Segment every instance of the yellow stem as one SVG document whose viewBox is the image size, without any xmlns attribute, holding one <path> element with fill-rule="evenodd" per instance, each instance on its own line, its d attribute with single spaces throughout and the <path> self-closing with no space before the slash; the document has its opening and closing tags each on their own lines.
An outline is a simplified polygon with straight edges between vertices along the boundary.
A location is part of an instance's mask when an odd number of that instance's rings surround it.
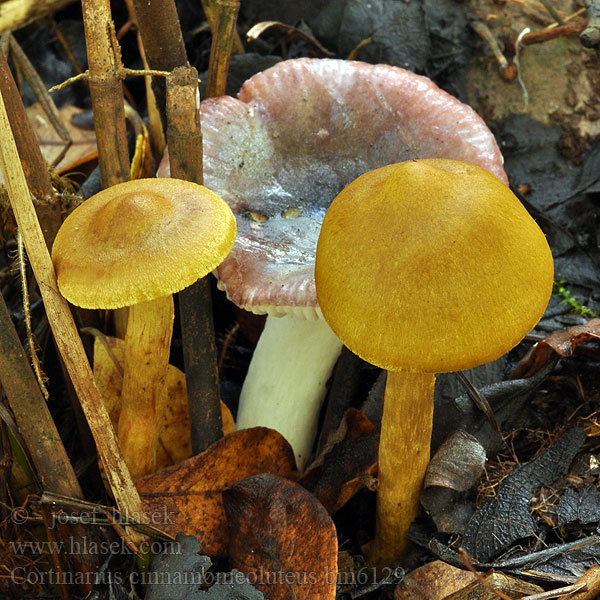
<svg viewBox="0 0 600 600">
<path fill-rule="evenodd" d="M 125 340 L 124 376 L 121 397 L 121 411 L 118 426 L 118 435 L 122 453 L 134 480 L 156 470 L 156 455 L 159 437 L 159 427 L 163 418 L 167 393 L 165 380 L 169 357 L 174 315 L 173 299 L 171 295 L 130 307 Z"/>
<path fill-rule="evenodd" d="M 430 373 L 389 372 L 387 376 L 379 451 L 379 466 L 376 521 L 376 536 L 370 552 L 370 562 L 376 566 L 387 566 L 401 559 L 407 547 L 406 535 L 411 523 L 420 511 L 419 499 L 426 468 L 429 462 L 433 414 L 433 394 L 435 375 Z"/>
</svg>

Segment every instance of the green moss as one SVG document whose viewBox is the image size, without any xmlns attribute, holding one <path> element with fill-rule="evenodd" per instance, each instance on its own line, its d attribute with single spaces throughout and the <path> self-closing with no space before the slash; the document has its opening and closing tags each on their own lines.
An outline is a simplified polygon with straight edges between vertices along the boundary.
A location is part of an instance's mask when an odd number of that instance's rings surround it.
<svg viewBox="0 0 600 600">
<path fill-rule="evenodd" d="M 564 282 L 563 280 L 558 281 L 554 280 L 554 292 L 562 298 L 562 304 L 569 306 L 572 311 L 587 317 L 594 318 L 598 316 L 595 312 L 578 302 Z"/>
</svg>

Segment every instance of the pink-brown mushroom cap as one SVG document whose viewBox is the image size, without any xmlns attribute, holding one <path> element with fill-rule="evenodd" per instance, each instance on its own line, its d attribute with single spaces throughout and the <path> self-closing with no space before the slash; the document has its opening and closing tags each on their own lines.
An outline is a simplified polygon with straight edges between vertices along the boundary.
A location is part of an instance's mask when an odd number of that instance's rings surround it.
<svg viewBox="0 0 600 600">
<path fill-rule="evenodd" d="M 204 100 L 200 105 L 204 145 L 204 184 L 222 197 L 236 214 L 238 233 L 233 249 L 217 270 L 219 286 L 237 306 L 259 313 L 284 314 L 290 312 L 314 319 L 317 308 L 314 275 L 316 245 L 322 220 L 333 198 L 357 176 L 381 166 L 417 158 L 449 158 L 470 162 L 484 168 L 506 183 L 502 157 L 495 139 L 479 115 L 426 78 L 396 67 L 332 59 L 298 59 L 282 62 L 246 81 L 236 99 L 226 96 Z M 166 155 L 159 168 L 159 176 L 168 176 L 168 159 Z"/>
</svg>

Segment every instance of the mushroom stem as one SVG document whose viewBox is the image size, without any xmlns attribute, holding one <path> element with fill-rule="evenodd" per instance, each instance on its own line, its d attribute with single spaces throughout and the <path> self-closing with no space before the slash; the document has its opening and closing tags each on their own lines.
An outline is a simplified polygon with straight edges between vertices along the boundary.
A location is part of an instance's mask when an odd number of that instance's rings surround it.
<svg viewBox="0 0 600 600">
<path fill-rule="evenodd" d="M 298 468 L 302 470 L 310 453 L 314 439 L 318 417 L 326 389 L 326 383 L 342 348 L 341 343 L 323 319 L 309 320 L 288 315 L 281 317 L 268 316 L 262 333 L 254 353 L 241 393 L 236 426 L 240 429 L 263 426 L 275 429 L 287 439 L 294 451 Z"/>
<path fill-rule="evenodd" d="M 134 480 L 155 470 L 159 428 L 166 402 L 165 378 L 169 357 L 174 315 L 173 299 L 171 294 L 130 307 L 125 342 L 124 372 L 121 402 L 121 411 L 118 426 L 118 436 L 122 453 Z"/>
<path fill-rule="evenodd" d="M 394 371 L 388 371 L 386 384 L 379 450 L 379 457 L 375 539 L 370 550 L 370 562 L 376 566 L 390 565 L 401 558 L 407 547 L 406 533 L 419 511 L 419 498 L 426 469 L 430 459 L 430 445 L 433 415 L 433 396 L 435 377 L 433 373 Z"/>
</svg>

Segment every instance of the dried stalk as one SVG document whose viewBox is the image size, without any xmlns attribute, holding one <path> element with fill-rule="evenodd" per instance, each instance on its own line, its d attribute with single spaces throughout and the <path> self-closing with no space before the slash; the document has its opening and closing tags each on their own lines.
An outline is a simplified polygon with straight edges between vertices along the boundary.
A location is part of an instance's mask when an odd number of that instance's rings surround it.
<svg viewBox="0 0 600 600">
<path fill-rule="evenodd" d="M 122 69 L 120 52 L 111 16 L 109 0 L 82 0 L 83 18 L 88 58 L 89 76 L 88 80 L 93 109 L 102 187 L 106 188 L 129 179 L 129 163 L 121 77 Z"/>
<path fill-rule="evenodd" d="M 216 36 L 216 15 L 218 8 L 214 0 L 201 0 L 201 2 L 205 15 L 210 27 L 212 34 Z M 233 36 L 232 49 L 232 54 L 244 54 L 245 50 L 237 30 L 234 30 Z"/>
<path fill-rule="evenodd" d="M 120 452 L 110 420 L 99 393 L 67 303 L 58 290 L 54 269 L 34 210 L 5 107 L 4 98 L 0 95 L 0 168 L 4 177 L 12 208 L 27 251 L 30 262 L 36 277 L 56 344 L 71 378 L 93 436 L 115 499 L 121 511 L 134 518 L 142 519 L 141 501 Z"/>
<path fill-rule="evenodd" d="M 0 294 L 0 382 L 5 392 L 11 409 L 14 415 L 19 431 L 23 438 L 43 488 L 64 495 L 79 498 L 83 497 L 75 474 L 59 435 L 29 364 L 3 298 Z"/>
<path fill-rule="evenodd" d="M 178 67 L 183 67 L 188 65 L 185 47 L 174 0 L 154 0 L 150 2 L 143 0 L 133 0 L 135 14 L 145 53 L 150 68 L 169 72 Z M 154 77 L 152 84 L 158 109 L 162 119 L 166 125 L 165 106 L 165 83 L 161 77 Z"/>
<path fill-rule="evenodd" d="M 156 164 L 160 163 L 166 144 L 166 140 L 160 113 L 158 108 L 155 94 L 152 87 L 152 78 L 149 76 L 145 76 L 145 85 L 147 106 L 151 143 Z M 134 24 L 137 30 L 136 35 L 138 49 L 144 69 L 150 68 L 147 58 L 136 15 L 132 0 L 125 0 L 128 12 L 129 18 Z"/>
<path fill-rule="evenodd" d="M 13 35 L 9 33 L 8 38 L 9 46 L 13 62 L 18 63 L 19 67 L 30 86 L 36 98 L 57 134 L 65 144 L 61 152 L 55 160 L 53 166 L 56 166 L 63 158 L 72 143 L 70 135 L 68 131 L 62 122 L 59 112 L 43 81 Z"/>
<path fill-rule="evenodd" d="M 222 426 L 211 295 L 211 283 L 208 275 L 178 294 L 180 310 L 192 445 L 193 453 L 199 453 L 222 437 Z M 202 136 L 197 101 L 198 86 L 196 69 L 188 67 L 175 69 L 167 79 L 167 108 L 168 124 L 167 137 L 169 149 L 171 176 L 202 184 Z"/>
<path fill-rule="evenodd" d="M 9 30 L 16 30 L 29 24 L 40 18 L 53 13 L 69 4 L 75 0 L 5 0 L 0 3 L 0 31 Z"/>
<path fill-rule="evenodd" d="M 22 158 L 22 163 L 28 185 L 37 201 L 36 210 L 44 235 L 47 246 L 50 248 L 60 225 L 60 216 L 55 203 L 55 195 L 48 172 L 47 164 L 42 155 L 34 132 L 25 110 L 19 93 L 4 55 L 0 52 L 0 91 L 8 108 L 10 123 L 16 139 L 18 153 Z"/>
<path fill-rule="evenodd" d="M 240 6 L 240 0 L 217 0 L 213 3 L 214 9 L 214 24 L 209 64 L 206 93 L 207 97 L 219 96 L 225 94 L 227 78 L 237 18 Z"/>
</svg>

